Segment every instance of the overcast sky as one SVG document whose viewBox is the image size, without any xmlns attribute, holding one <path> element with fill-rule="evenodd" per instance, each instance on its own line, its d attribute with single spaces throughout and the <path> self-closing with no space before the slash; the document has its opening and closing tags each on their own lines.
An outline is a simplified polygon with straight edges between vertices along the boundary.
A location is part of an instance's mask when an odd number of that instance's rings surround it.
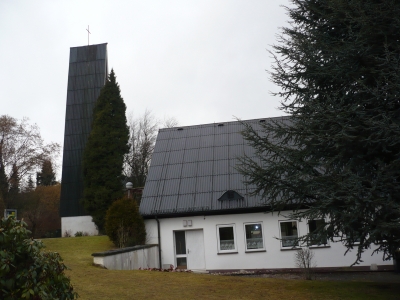
<svg viewBox="0 0 400 300">
<path fill-rule="evenodd" d="M 139 116 L 148 108 L 156 118 L 175 117 L 182 126 L 234 120 L 234 116 L 246 119 L 280 116 L 279 99 L 271 96 L 269 92 L 280 90 L 270 82 L 266 70 L 270 69 L 272 62 L 268 49 L 274 44 L 282 26 L 286 26 L 288 18 L 282 5 L 288 5 L 289 0 L 238 0 L 122 1 L 46 1 L 42 0 L 28 1 L 1 0 L 0 5 L 0 64 L 3 70 L 0 74 L 1 115 L 6 114 L 16 118 L 28 117 L 31 123 L 38 124 L 45 142 L 56 142 L 63 145 L 69 57 L 69 47 L 88 45 L 88 35 L 86 29 L 90 26 L 90 44 L 108 43 L 108 56 L 109 68 L 115 71 L 128 112 Z"/>
</svg>

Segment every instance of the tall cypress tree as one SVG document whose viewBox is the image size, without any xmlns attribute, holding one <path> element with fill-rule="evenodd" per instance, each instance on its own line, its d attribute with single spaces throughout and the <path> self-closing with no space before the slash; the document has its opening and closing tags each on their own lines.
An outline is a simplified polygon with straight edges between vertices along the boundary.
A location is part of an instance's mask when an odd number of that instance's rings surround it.
<svg viewBox="0 0 400 300">
<path fill-rule="evenodd" d="M 9 182 L 9 187 L 7 200 L 7 204 L 9 208 L 17 208 L 18 206 L 18 199 L 20 195 L 20 190 L 21 192 L 20 186 L 21 180 L 17 164 L 14 163 L 12 166 L 11 171 Z"/>
<path fill-rule="evenodd" d="M 55 173 L 53 170 L 52 163 L 49 159 L 45 159 L 42 164 L 41 172 L 37 172 L 36 180 L 37 184 L 37 186 L 47 186 L 54 185 L 57 183 L 55 177 Z"/>
<path fill-rule="evenodd" d="M 0 206 L 2 202 L 3 204 L 3 206 L 7 206 L 8 186 L 8 179 L 6 174 L 6 170 L 3 161 L 3 138 L 0 142 Z"/>
<path fill-rule="evenodd" d="M 9 192 L 11 194 L 19 193 L 20 191 L 20 178 L 17 166 L 15 163 L 12 166 L 12 170 L 9 182 L 10 183 Z"/>
<path fill-rule="evenodd" d="M 243 135 L 255 149 L 260 162 L 248 157 L 241 158 L 240 170 L 256 188 L 254 192 L 262 195 L 266 203 L 276 210 L 295 209 L 290 217 L 296 219 L 324 219 L 328 223 L 317 230 L 322 242 L 326 237 L 333 241 L 341 240 L 348 248 L 357 248 L 357 262 L 361 261 L 362 251 L 371 246 L 384 254 L 384 258 L 389 259 L 396 255 L 400 245 L 400 51 L 400 2 L 389 0 L 292 0 L 293 6 L 287 9 L 292 21 L 289 28 L 284 28 L 277 45 L 273 47 L 275 62 L 271 78 L 282 90 L 274 95 L 282 97 L 281 109 L 291 116 L 285 120 L 279 119 L 266 122 L 262 134 L 258 133 L 248 125 Z M 301 240 L 309 241 L 311 236 L 306 234 Z"/>
<path fill-rule="evenodd" d="M 33 183 L 32 175 L 29 175 L 27 183 L 25 190 L 25 192 L 29 192 L 34 190 L 35 188 L 34 181 Z"/>
<path fill-rule="evenodd" d="M 106 212 L 113 201 L 123 196 L 122 172 L 124 155 L 129 151 L 128 143 L 129 131 L 127 125 L 126 114 L 126 106 L 120 94 L 120 89 L 113 70 L 111 72 L 105 85 L 102 89 L 94 109 L 92 128 L 83 156 L 84 193 L 83 204 L 88 213 L 90 213 L 95 223 L 100 231 L 104 231 L 105 218 Z"/>
<path fill-rule="evenodd" d="M 16 208 L 16 203 L 18 196 L 20 192 L 20 178 L 18 168 L 15 162 L 12 166 L 11 174 L 10 177 L 9 182 L 8 201 L 8 205 L 12 208 Z"/>
</svg>

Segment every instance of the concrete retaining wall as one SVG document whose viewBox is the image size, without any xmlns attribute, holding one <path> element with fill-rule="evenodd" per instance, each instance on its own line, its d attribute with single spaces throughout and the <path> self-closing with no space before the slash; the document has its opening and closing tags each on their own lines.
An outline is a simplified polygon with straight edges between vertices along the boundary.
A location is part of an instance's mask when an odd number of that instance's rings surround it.
<svg viewBox="0 0 400 300">
<path fill-rule="evenodd" d="M 91 254 L 94 258 L 94 264 L 102 266 L 108 269 L 115 270 L 136 270 L 140 268 L 159 268 L 158 253 L 158 245 L 154 244 L 149 245 L 145 245 L 130 247 Z"/>
</svg>

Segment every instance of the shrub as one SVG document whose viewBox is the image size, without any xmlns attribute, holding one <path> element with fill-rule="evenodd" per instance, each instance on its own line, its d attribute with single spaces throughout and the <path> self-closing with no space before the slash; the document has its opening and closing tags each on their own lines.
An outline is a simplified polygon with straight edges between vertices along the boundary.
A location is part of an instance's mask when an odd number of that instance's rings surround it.
<svg viewBox="0 0 400 300">
<path fill-rule="evenodd" d="M 0 222 L 0 299 L 74 299 L 78 296 L 74 291 L 69 279 L 63 272 L 67 268 L 63 263 L 59 254 L 54 252 L 46 252 L 40 249 L 44 248 L 43 242 L 27 237 L 32 233 L 26 229 L 27 224 L 22 221 L 16 221 L 13 216 L 8 218 L 2 218 Z"/>
<path fill-rule="evenodd" d="M 107 211 L 106 216 L 106 222 L 105 226 L 106 232 L 110 239 L 116 246 L 120 248 L 144 244 L 146 239 L 146 233 L 143 219 L 139 213 L 137 202 L 133 199 L 125 197 L 114 202 Z"/>
<path fill-rule="evenodd" d="M 72 231 L 71 230 L 67 230 L 65 231 L 63 236 L 66 237 L 71 237 L 72 235 Z"/>
<path fill-rule="evenodd" d="M 308 248 L 302 248 L 298 250 L 297 250 L 295 254 L 295 261 L 296 267 L 300 268 L 301 271 L 303 275 L 305 280 L 311 280 L 312 278 L 313 270 L 316 266 L 316 262 L 314 260 L 314 252 Z"/>
<path fill-rule="evenodd" d="M 74 236 L 77 237 L 89 236 L 88 232 L 85 232 L 79 231 L 75 233 Z"/>
</svg>

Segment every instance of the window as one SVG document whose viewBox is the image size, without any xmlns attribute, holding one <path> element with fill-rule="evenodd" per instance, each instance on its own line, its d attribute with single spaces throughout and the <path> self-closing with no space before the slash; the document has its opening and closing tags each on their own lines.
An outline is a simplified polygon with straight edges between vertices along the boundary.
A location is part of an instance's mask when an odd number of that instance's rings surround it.
<svg viewBox="0 0 400 300">
<path fill-rule="evenodd" d="M 319 233 L 317 233 L 318 229 L 323 229 L 325 226 L 325 220 L 321 219 L 317 219 L 319 220 L 310 220 L 308 223 L 308 227 L 310 235 L 310 239 L 309 244 L 311 246 L 325 246 L 328 244 L 326 238 L 321 238 Z"/>
<path fill-rule="evenodd" d="M 185 231 L 175 231 L 175 243 L 176 261 L 176 265 L 178 269 L 187 269 L 187 265 L 186 246 Z"/>
<path fill-rule="evenodd" d="M 298 246 L 298 226 L 297 221 L 280 221 L 279 224 L 280 224 L 281 240 L 281 244 L 282 248 L 292 248 Z"/>
<path fill-rule="evenodd" d="M 358 230 L 349 230 L 346 235 L 347 243 L 348 244 L 358 245 L 359 244 L 361 240 L 360 235 L 357 231 Z"/>
<path fill-rule="evenodd" d="M 218 248 L 218 252 L 221 253 L 228 253 L 237 252 L 235 236 L 235 224 L 231 224 L 229 225 L 217 225 Z"/>
<path fill-rule="evenodd" d="M 260 222 L 258 223 L 250 223 L 244 224 L 245 230 L 245 239 L 246 251 L 252 251 L 263 250 L 265 249 L 263 240 L 262 227 L 262 223 Z"/>
</svg>

